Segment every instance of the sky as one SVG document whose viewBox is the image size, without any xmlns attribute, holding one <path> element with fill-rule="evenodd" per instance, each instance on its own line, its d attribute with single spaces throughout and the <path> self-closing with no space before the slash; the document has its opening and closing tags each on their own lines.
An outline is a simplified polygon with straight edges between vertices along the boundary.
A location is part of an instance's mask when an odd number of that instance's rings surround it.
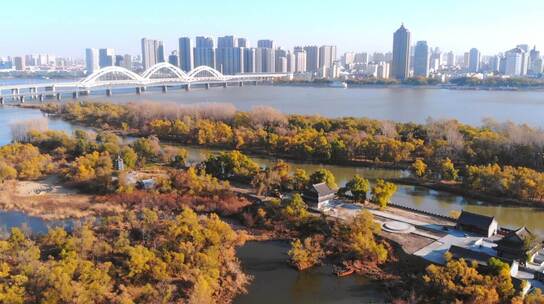
<svg viewBox="0 0 544 304">
<path fill-rule="evenodd" d="M 412 34 L 412 43 L 418 40 L 425 40 L 432 46 L 461 54 L 473 47 L 480 49 L 483 54 L 495 54 L 512 48 L 521 43 L 544 48 L 544 0 L 346 0 L 276 0 L 272 1 L 250 0 L 207 0 L 203 1 L 169 0 L 1 0 L 0 5 L 0 56 L 46 53 L 62 56 L 83 57 L 85 48 L 90 47 L 100 48 L 107 47 L 115 48 L 118 54 L 129 53 L 135 55 L 140 53 L 140 38 L 145 37 L 163 40 L 168 53 L 177 48 L 177 38 L 184 36 L 192 37 L 202 35 L 215 37 L 229 35 L 248 38 L 252 46 L 259 39 L 273 39 L 279 45 L 287 49 L 297 45 L 324 44 L 337 45 L 339 53 L 349 51 L 386 52 L 392 49 L 392 34 L 403 22 Z"/>
</svg>

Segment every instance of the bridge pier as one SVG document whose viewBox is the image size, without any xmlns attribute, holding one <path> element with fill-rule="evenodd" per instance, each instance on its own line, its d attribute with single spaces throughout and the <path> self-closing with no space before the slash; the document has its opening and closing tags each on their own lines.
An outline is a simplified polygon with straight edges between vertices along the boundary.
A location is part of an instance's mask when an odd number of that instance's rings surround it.
<svg viewBox="0 0 544 304">
<path fill-rule="evenodd" d="M 188 91 L 192 90 L 191 89 L 191 85 L 190 84 L 186 84 L 185 86 L 185 90 Z"/>
<path fill-rule="evenodd" d="M 78 91 L 74 91 L 72 94 L 72 98 L 74 99 L 78 99 L 79 97 L 79 92 Z"/>
<path fill-rule="evenodd" d="M 168 91 L 168 86 L 167 85 L 163 85 L 162 87 L 162 91 L 163 93 L 167 93 Z"/>
<path fill-rule="evenodd" d="M 20 96 L 19 99 L 20 103 L 25 103 L 25 96 Z"/>
<path fill-rule="evenodd" d="M 240 81 L 239 84 L 240 87 L 243 87 L 244 85 L 243 81 Z"/>
<path fill-rule="evenodd" d="M 5 104 L 5 101 L 3 96 L 0 96 L 0 104 L 3 105 Z"/>
<path fill-rule="evenodd" d="M 209 83 L 205 83 L 205 88 L 207 91 L 210 87 L 210 84 Z"/>
<path fill-rule="evenodd" d="M 13 95 L 15 96 L 20 94 L 20 92 L 19 88 L 13 88 L 12 90 L 11 88 L 12 95 Z"/>
<path fill-rule="evenodd" d="M 38 100 L 42 103 L 43 103 L 45 98 L 44 95 L 45 94 L 39 94 L 38 96 Z"/>
<path fill-rule="evenodd" d="M 227 88 L 228 87 L 228 83 L 226 82 L 222 84 L 223 89 L 224 88 Z"/>
<path fill-rule="evenodd" d="M 113 95 L 112 89 L 106 89 L 106 94 L 109 98 L 110 97 Z"/>
<path fill-rule="evenodd" d="M 59 93 L 56 93 L 56 97 L 57 101 L 61 101 L 62 99 L 62 95 L 59 91 Z"/>
<path fill-rule="evenodd" d="M 136 93 L 137 95 L 141 95 L 142 91 L 142 87 L 136 87 Z"/>
</svg>

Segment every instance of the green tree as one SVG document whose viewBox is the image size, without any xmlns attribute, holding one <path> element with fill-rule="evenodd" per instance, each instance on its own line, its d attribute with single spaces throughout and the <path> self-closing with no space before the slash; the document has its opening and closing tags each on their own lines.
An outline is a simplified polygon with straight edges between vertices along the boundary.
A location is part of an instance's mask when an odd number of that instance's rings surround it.
<svg viewBox="0 0 544 304">
<path fill-rule="evenodd" d="M 367 197 L 367 193 L 370 189 L 369 180 L 365 179 L 358 175 L 356 175 L 346 184 L 345 189 L 346 190 L 351 192 L 354 199 L 355 200 L 360 202 L 364 202 L 365 201 Z"/>
<path fill-rule="evenodd" d="M 335 180 L 335 177 L 332 172 L 326 169 L 318 169 L 318 170 L 311 174 L 309 180 L 310 184 L 317 184 L 325 182 L 331 189 L 336 189 L 337 187 Z"/>
<path fill-rule="evenodd" d="M 387 182 L 379 178 L 374 186 L 371 190 L 372 197 L 371 201 L 376 204 L 380 206 L 381 209 L 385 208 L 397 190 L 397 186 L 393 183 Z"/>
<path fill-rule="evenodd" d="M 285 216 L 292 218 L 296 220 L 301 220 L 307 218 L 309 214 L 308 215 L 307 207 L 306 203 L 303 201 L 302 197 L 299 193 L 295 193 L 297 194 L 294 194 L 290 201 L 288 202 L 283 211 Z"/>
</svg>

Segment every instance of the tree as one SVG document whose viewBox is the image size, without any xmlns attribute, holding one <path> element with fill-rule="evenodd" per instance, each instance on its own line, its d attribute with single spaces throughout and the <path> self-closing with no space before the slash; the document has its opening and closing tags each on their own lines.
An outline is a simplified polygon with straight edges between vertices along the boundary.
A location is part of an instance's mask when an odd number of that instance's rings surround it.
<svg viewBox="0 0 544 304">
<path fill-rule="evenodd" d="M 381 209 L 385 208 L 397 190 L 397 186 L 393 183 L 387 182 L 379 178 L 371 191 L 372 195 L 372 202 L 379 205 Z"/>
<path fill-rule="evenodd" d="M 441 178 L 448 181 L 452 181 L 457 180 L 459 171 L 457 170 L 452 162 L 449 158 L 447 158 L 441 162 L 440 166 Z"/>
<path fill-rule="evenodd" d="M 345 243 L 350 251 L 353 252 L 360 258 L 374 261 L 379 264 L 384 263 L 387 259 L 388 253 L 383 244 L 377 243 L 374 237 L 374 234 L 378 233 L 381 229 L 379 225 L 374 220 L 372 215 L 369 211 L 365 210 L 358 213 L 355 217 L 352 222 L 348 224 L 343 237 Z"/>
<path fill-rule="evenodd" d="M 299 270 L 304 270 L 313 266 L 320 262 L 320 261 L 324 256 L 325 254 L 321 246 L 318 238 L 314 237 L 307 237 L 302 243 L 299 238 L 291 242 L 291 248 L 288 253 L 290 260 L 291 264 Z"/>
<path fill-rule="evenodd" d="M 310 184 L 317 184 L 325 182 L 331 189 L 335 189 L 338 187 L 337 186 L 335 182 L 335 178 L 332 172 L 326 169 L 318 169 L 318 170 L 311 174 L 309 180 Z"/>
<path fill-rule="evenodd" d="M 137 154 L 141 162 L 145 164 L 144 162 L 157 160 L 160 154 L 161 150 L 158 137 L 151 136 L 147 138 L 139 138 L 132 143 L 132 147 Z"/>
<path fill-rule="evenodd" d="M 11 166 L 2 161 L 0 161 L 0 182 L 3 183 L 4 183 L 5 180 L 15 179 L 17 176 L 17 170 Z"/>
<path fill-rule="evenodd" d="M 360 202 L 364 202 L 365 201 L 367 196 L 367 192 L 370 190 L 370 186 L 368 180 L 365 179 L 358 175 L 356 175 L 346 184 L 345 189 L 346 190 L 351 192 L 354 199 L 355 200 Z"/>
<path fill-rule="evenodd" d="M 294 173 L 291 181 L 293 188 L 293 190 L 302 191 L 303 191 L 308 184 L 310 179 L 310 178 L 304 169 L 297 168 Z"/>
<path fill-rule="evenodd" d="M 412 173 L 412 174 L 419 178 L 423 178 L 426 175 L 427 171 L 427 166 L 423 160 L 419 159 L 418 159 L 414 161 L 410 168 Z"/>
<path fill-rule="evenodd" d="M 297 194 L 294 194 L 290 201 L 288 202 L 283 211 L 285 216 L 292 218 L 296 220 L 300 220 L 305 219 L 308 215 L 307 206 L 305 202 L 303 201 L 302 197 L 299 193 L 295 193 Z"/>
</svg>

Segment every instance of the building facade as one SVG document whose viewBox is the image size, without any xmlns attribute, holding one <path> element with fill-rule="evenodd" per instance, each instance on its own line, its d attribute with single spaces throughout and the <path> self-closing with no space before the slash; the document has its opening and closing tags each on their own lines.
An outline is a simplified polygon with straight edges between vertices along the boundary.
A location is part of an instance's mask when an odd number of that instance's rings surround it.
<svg viewBox="0 0 544 304">
<path fill-rule="evenodd" d="M 426 41 L 417 41 L 414 52 L 414 76 L 427 77 L 429 76 L 429 71 L 430 55 L 429 48 Z"/>
<path fill-rule="evenodd" d="M 391 76 L 396 79 L 400 80 L 404 80 L 409 77 L 410 67 L 410 41 L 411 35 L 409 31 L 402 25 L 394 34 L 393 43 L 393 50 L 391 68 Z"/>
</svg>

